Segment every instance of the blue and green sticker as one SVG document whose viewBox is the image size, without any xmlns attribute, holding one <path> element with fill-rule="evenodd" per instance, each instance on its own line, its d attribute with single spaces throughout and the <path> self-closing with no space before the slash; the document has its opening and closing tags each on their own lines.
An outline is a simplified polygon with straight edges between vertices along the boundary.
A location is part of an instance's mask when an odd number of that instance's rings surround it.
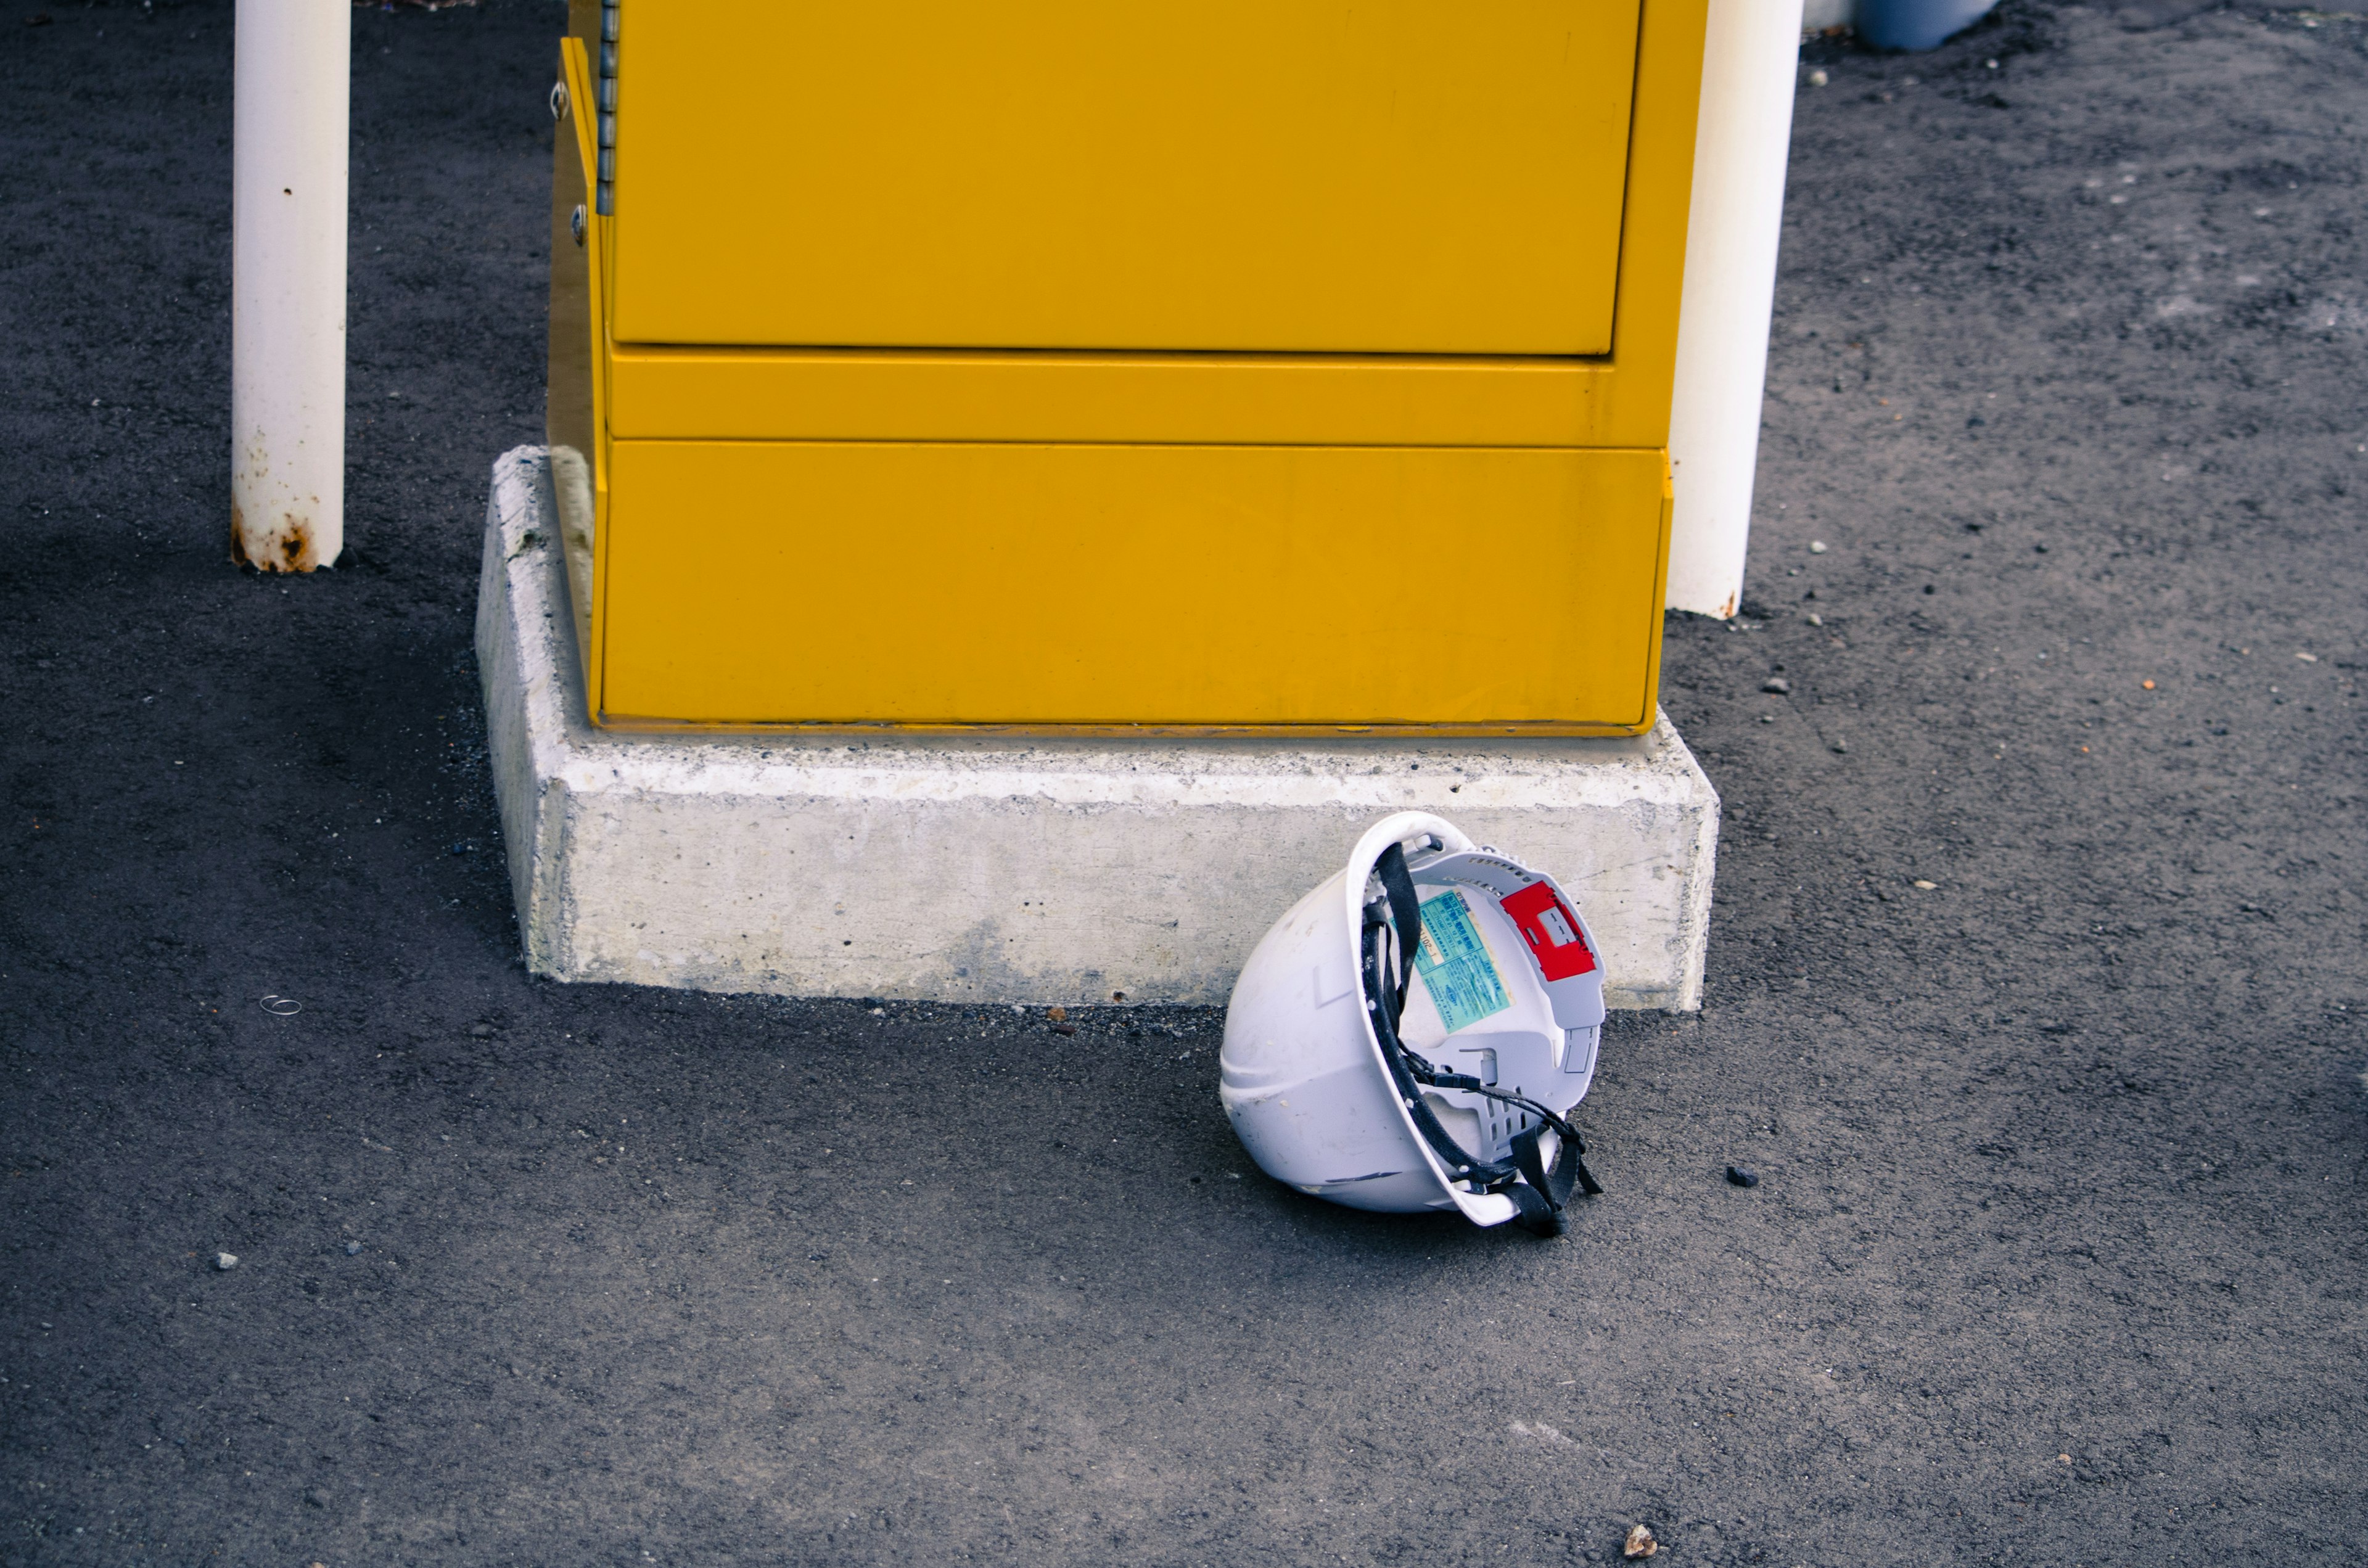
<svg viewBox="0 0 2368 1568">
<path fill-rule="evenodd" d="M 1460 892 L 1448 888 L 1421 904 L 1423 934 L 1416 957 L 1416 967 L 1449 1035 L 1511 1006 L 1509 995 Z"/>
</svg>

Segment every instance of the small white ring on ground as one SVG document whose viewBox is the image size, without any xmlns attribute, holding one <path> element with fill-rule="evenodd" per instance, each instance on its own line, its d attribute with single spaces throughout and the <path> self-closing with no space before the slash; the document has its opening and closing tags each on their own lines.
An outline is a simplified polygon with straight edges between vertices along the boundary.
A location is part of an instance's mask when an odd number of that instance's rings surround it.
<svg viewBox="0 0 2368 1568">
<path fill-rule="evenodd" d="M 264 1011 L 278 1017 L 292 1016 L 302 1010 L 301 1005 L 293 999 L 275 994 L 267 994 L 259 999 L 259 1004 Z"/>
</svg>

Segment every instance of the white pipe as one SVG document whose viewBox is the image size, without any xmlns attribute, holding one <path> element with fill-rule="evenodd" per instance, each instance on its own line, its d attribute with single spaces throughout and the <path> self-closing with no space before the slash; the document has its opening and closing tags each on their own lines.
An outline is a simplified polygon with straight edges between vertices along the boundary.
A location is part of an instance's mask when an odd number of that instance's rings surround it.
<svg viewBox="0 0 2368 1568">
<path fill-rule="evenodd" d="M 1674 477 L 1674 506 L 1667 599 L 1668 607 L 1724 618 L 1735 615 L 1742 594 L 1804 0 L 1710 0 L 1669 440 Z"/>
<path fill-rule="evenodd" d="M 232 402 L 233 557 L 267 571 L 308 571 L 334 563 L 342 548 L 351 0 L 236 0 L 233 91 Z"/>
</svg>

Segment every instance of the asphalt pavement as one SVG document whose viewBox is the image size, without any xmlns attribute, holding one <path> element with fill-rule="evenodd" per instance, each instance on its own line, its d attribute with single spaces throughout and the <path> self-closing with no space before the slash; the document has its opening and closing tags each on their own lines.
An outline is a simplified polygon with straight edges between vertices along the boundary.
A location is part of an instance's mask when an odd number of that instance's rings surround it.
<svg viewBox="0 0 2368 1568">
<path fill-rule="evenodd" d="M 2368 22 L 2330 12 L 2009 5 L 1976 32 L 1918 58 L 1811 46 L 1797 115 L 1749 590 L 1739 620 L 1669 619 L 1664 699 L 1727 802 L 1705 1009 L 1615 1017 L 1582 1122 L 1606 1188 L 1560 1241 L 1331 1209 L 1266 1182 L 1235 1144 L 1214 1096 L 1215 1012 L 1080 1008 L 1063 1036 L 1039 1012 L 721 997 L 537 982 L 518 962 L 470 641 L 485 483 L 495 453 L 540 437 L 552 3 L 356 11 L 348 557 L 298 581 L 245 574 L 226 559 L 230 5 L 0 0 L 0 1564 L 729 1563 L 1558 1564 L 1611 1561 L 1641 1521 L 1673 1564 L 2351 1564 L 2368 1556 L 2362 774 L 2368 314 Z"/>
</svg>

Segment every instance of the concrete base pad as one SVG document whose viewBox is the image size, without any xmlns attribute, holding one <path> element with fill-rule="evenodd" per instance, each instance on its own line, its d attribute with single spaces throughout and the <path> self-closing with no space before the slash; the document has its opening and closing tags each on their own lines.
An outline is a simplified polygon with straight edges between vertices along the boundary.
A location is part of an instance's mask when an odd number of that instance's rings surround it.
<svg viewBox="0 0 2368 1568">
<path fill-rule="evenodd" d="M 1581 906 L 1603 946 L 1611 1006 L 1689 1009 L 1700 1006 L 1720 802 L 1666 716 L 1647 736 L 1621 741 L 1110 741 L 788 736 L 655 737 L 603 733 L 587 725 L 547 464 L 541 449 L 520 448 L 495 464 L 475 630 L 494 767 L 517 908 L 530 969 L 554 978 L 795 994 L 1038 1003 L 1153 1002 L 1223 1005 L 1241 962 L 1275 919 L 1338 865 L 1363 827 L 1392 810 L 1424 808 L 1553 873 Z"/>
</svg>

